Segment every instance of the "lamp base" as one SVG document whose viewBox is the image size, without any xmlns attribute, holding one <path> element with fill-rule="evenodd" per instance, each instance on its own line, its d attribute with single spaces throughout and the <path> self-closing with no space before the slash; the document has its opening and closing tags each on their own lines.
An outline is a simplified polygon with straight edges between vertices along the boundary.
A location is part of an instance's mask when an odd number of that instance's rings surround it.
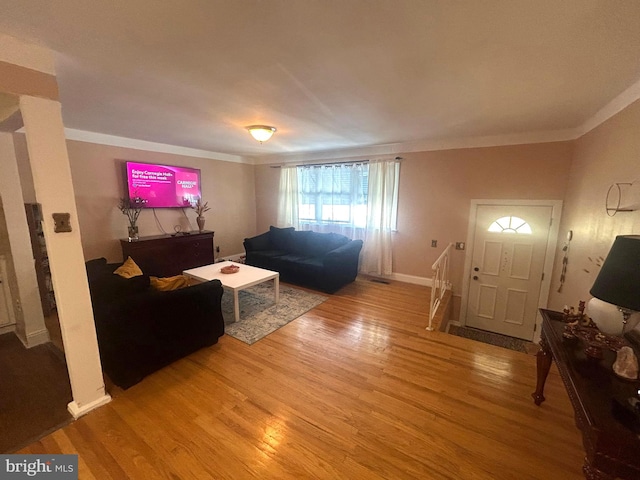
<svg viewBox="0 0 640 480">
<path fill-rule="evenodd" d="M 636 327 L 640 321 L 640 313 L 621 307 L 618 307 L 619 312 L 623 315 L 623 320 L 622 335 L 623 335 Z"/>
<path fill-rule="evenodd" d="M 640 321 L 640 313 L 625 309 L 603 301 L 595 297 L 588 302 L 587 313 L 592 319 L 600 331 L 607 334 L 617 336 L 621 336 L 636 327 Z"/>
</svg>

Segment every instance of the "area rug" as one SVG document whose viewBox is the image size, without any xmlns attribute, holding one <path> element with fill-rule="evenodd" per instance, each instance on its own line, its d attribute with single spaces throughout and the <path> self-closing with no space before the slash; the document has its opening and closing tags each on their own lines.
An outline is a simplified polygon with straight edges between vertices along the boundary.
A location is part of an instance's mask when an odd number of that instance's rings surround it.
<svg viewBox="0 0 640 480">
<path fill-rule="evenodd" d="M 26 349 L 12 332 L 0 336 L 0 432 L 0 453 L 10 453 L 69 423 L 73 419 L 67 410 L 67 405 L 72 399 L 69 377 L 63 353 L 58 350 L 50 343 L 45 344 Z"/>
<path fill-rule="evenodd" d="M 520 339 L 499 334 L 462 326 L 449 325 L 447 333 L 488 344 L 521 352 L 530 354 L 534 354 L 538 348 L 534 343 L 526 341 Z"/>
<path fill-rule="evenodd" d="M 273 282 L 265 282 L 239 292 L 240 322 L 234 322 L 233 305 L 233 295 L 229 292 L 225 292 L 222 299 L 222 308 L 225 321 L 225 333 L 250 345 L 270 334 L 325 301 L 328 297 L 287 286 L 280 285 L 279 300 L 278 304 L 274 303 Z"/>
</svg>

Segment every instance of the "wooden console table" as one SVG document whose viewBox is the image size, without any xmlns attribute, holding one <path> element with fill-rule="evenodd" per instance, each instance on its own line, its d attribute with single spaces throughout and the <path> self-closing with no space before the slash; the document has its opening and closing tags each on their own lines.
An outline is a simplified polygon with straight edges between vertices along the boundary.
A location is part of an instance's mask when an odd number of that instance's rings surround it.
<svg viewBox="0 0 640 480">
<path fill-rule="evenodd" d="M 615 359 L 615 352 L 606 351 L 602 360 L 593 359 L 584 353 L 585 345 L 579 338 L 567 339 L 563 338 L 565 324 L 562 319 L 562 313 L 540 309 L 543 319 L 541 338 L 540 344 L 542 348 L 537 355 L 537 383 L 536 390 L 532 395 L 537 406 L 545 400 L 543 392 L 545 383 L 552 361 L 555 361 L 575 411 L 576 426 L 581 430 L 586 455 L 583 471 L 588 480 L 630 479 L 640 479 L 640 420 L 626 407 L 629 398 L 636 397 L 640 386 L 639 381 L 626 381 L 617 377 L 612 370 L 612 365 Z"/>
<path fill-rule="evenodd" d="M 185 270 L 214 263 L 214 246 L 213 242 L 214 232 L 210 231 L 178 235 L 164 235 L 141 237 L 137 241 L 120 240 L 124 261 L 130 255 L 145 273 L 161 277 L 166 277 L 180 274 Z"/>
</svg>

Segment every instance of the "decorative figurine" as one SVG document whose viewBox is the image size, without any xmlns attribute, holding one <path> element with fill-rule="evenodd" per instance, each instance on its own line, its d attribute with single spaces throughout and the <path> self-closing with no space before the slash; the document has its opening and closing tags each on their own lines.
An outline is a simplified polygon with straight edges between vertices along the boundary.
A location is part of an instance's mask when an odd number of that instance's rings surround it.
<svg viewBox="0 0 640 480">
<path fill-rule="evenodd" d="M 575 312 L 575 307 L 571 306 L 572 307 L 565 306 L 563 310 L 563 320 L 567 323 L 571 325 L 580 325 L 586 327 L 591 327 L 595 326 L 591 318 L 584 313 L 585 309 L 586 303 L 585 301 L 579 301 L 578 313 Z"/>
</svg>

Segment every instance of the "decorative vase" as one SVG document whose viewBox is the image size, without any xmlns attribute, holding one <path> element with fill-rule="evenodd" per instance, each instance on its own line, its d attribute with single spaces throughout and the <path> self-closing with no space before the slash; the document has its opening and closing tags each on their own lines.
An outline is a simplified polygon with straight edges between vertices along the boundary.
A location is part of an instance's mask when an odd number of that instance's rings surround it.
<svg viewBox="0 0 640 480">
<path fill-rule="evenodd" d="M 199 232 L 202 232 L 204 229 L 205 221 L 205 217 L 201 215 L 198 215 L 196 219 L 199 230 Z"/>
<path fill-rule="evenodd" d="M 128 228 L 128 239 L 130 242 L 139 240 L 138 226 L 136 225 L 129 225 Z"/>
</svg>

